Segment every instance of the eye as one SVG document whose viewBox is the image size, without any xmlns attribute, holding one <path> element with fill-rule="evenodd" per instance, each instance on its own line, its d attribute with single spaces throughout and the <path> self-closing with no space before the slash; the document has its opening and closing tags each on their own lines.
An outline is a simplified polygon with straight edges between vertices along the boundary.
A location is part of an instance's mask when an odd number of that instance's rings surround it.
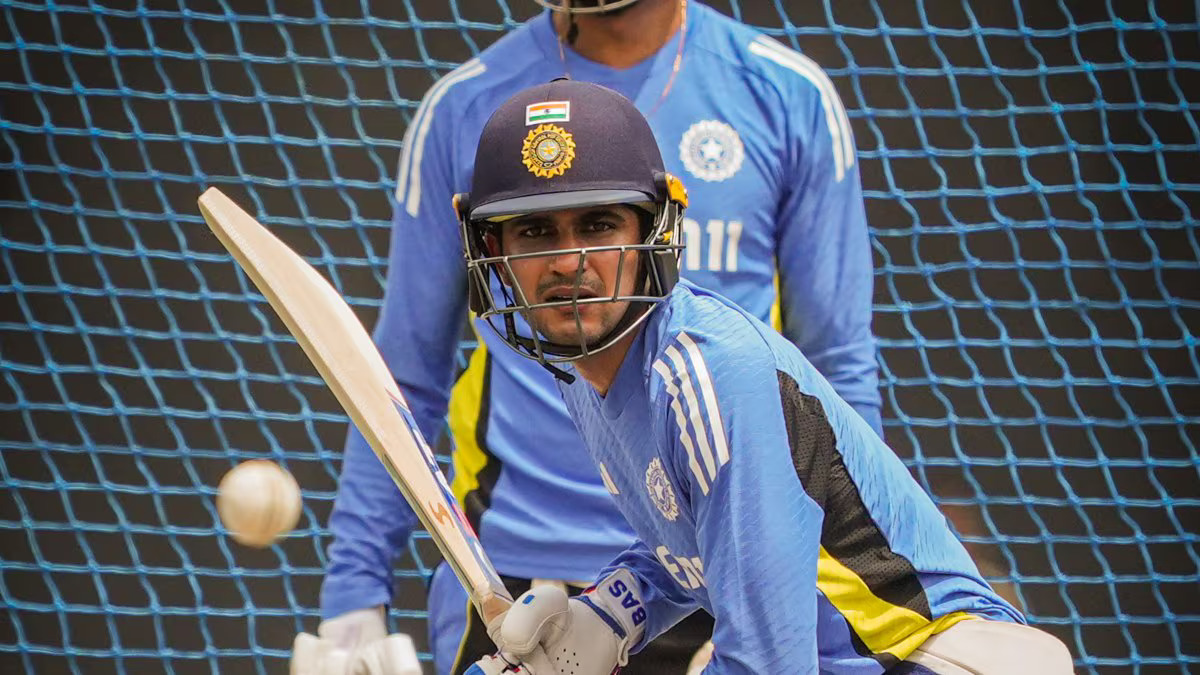
<svg viewBox="0 0 1200 675">
<path fill-rule="evenodd" d="M 548 228 L 542 225 L 528 225 L 530 226 L 519 227 L 517 231 L 517 236 L 521 238 L 538 238 L 547 236 L 548 232 Z"/>
<path fill-rule="evenodd" d="M 604 232 L 616 229 L 617 224 L 609 220 L 596 220 L 585 223 L 582 228 L 584 232 L 597 233 Z"/>
</svg>

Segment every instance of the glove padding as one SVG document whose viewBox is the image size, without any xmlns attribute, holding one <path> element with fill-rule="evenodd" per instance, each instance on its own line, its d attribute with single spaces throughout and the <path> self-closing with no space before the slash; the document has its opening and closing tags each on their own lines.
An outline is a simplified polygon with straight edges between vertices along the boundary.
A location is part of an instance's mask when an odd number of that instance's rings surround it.
<svg viewBox="0 0 1200 675">
<path fill-rule="evenodd" d="M 382 606 L 370 609 L 356 610 L 322 622 L 318 628 L 318 636 L 300 632 L 295 638 L 290 666 L 290 675 L 422 675 L 414 644 L 409 636 L 404 634 L 387 635 Z"/>
<path fill-rule="evenodd" d="M 521 595 L 509 610 L 489 624 L 488 633 L 500 649 L 499 654 L 479 660 L 467 671 L 467 675 L 496 675 L 507 672 L 526 672 L 532 675 L 610 675 L 628 662 L 629 649 L 640 641 L 645 629 L 646 610 L 641 600 L 640 585 L 628 570 L 620 569 L 577 598 L 569 599 L 563 589 L 553 586 L 537 587 Z"/>
</svg>

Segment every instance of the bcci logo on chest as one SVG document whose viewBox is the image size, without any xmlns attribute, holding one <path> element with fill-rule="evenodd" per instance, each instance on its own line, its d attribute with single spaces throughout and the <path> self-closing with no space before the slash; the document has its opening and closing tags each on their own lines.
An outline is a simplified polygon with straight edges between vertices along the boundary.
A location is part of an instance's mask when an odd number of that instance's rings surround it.
<svg viewBox="0 0 1200 675">
<path fill-rule="evenodd" d="M 665 519 L 672 522 L 678 517 L 679 511 L 674 491 L 659 458 L 655 458 L 649 463 L 645 477 L 646 487 L 652 500 Z"/>
<path fill-rule="evenodd" d="M 741 168 L 744 158 L 744 146 L 738 133 L 728 124 L 715 120 L 705 120 L 692 124 L 682 137 L 679 148 L 681 160 L 686 170 L 702 180 L 710 182 L 721 182 L 731 177 Z"/>
</svg>

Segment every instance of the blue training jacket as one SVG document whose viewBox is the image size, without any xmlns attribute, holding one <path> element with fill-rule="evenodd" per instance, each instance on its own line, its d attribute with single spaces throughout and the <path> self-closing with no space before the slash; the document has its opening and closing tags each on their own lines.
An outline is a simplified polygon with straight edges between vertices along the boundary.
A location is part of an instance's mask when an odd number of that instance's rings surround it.
<svg viewBox="0 0 1200 675">
<path fill-rule="evenodd" d="M 648 641 L 700 606 L 715 618 L 714 657 L 705 674 L 828 673 L 840 675 L 878 675 L 906 658 L 924 640 L 958 622 L 980 617 L 1022 623 L 1021 614 L 991 590 L 933 502 L 894 454 L 792 344 L 724 298 L 682 281 L 648 319 L 603 399 L 583 377 L 562 388 L 567 405 L 612 496 L 640 538 L 599 575 L 623 565 L 642 581 Z"/>
</svg>

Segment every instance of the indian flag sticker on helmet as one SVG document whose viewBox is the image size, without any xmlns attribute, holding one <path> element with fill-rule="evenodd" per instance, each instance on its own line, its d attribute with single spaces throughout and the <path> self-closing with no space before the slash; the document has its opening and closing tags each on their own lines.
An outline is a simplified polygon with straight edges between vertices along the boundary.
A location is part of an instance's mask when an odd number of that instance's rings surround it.
<svg viewBox="0 0 1200 675">
<path fill-rule="evenodd" d="M 522 159 L 525 166 L 538 177 L 549 178 L 560 175 L 570 168 L 575 157 L 575 141 L 570 133 L 558 126 L 549 124 L 541 124 L 529 132 L 522 146 Z"/>
<path fill-rule="evenodd" d="M 549 101 L 526 105 L 526 126 L 548 122 L 567 122 L 570 118 L 570 101 Z"/>
</svg>

